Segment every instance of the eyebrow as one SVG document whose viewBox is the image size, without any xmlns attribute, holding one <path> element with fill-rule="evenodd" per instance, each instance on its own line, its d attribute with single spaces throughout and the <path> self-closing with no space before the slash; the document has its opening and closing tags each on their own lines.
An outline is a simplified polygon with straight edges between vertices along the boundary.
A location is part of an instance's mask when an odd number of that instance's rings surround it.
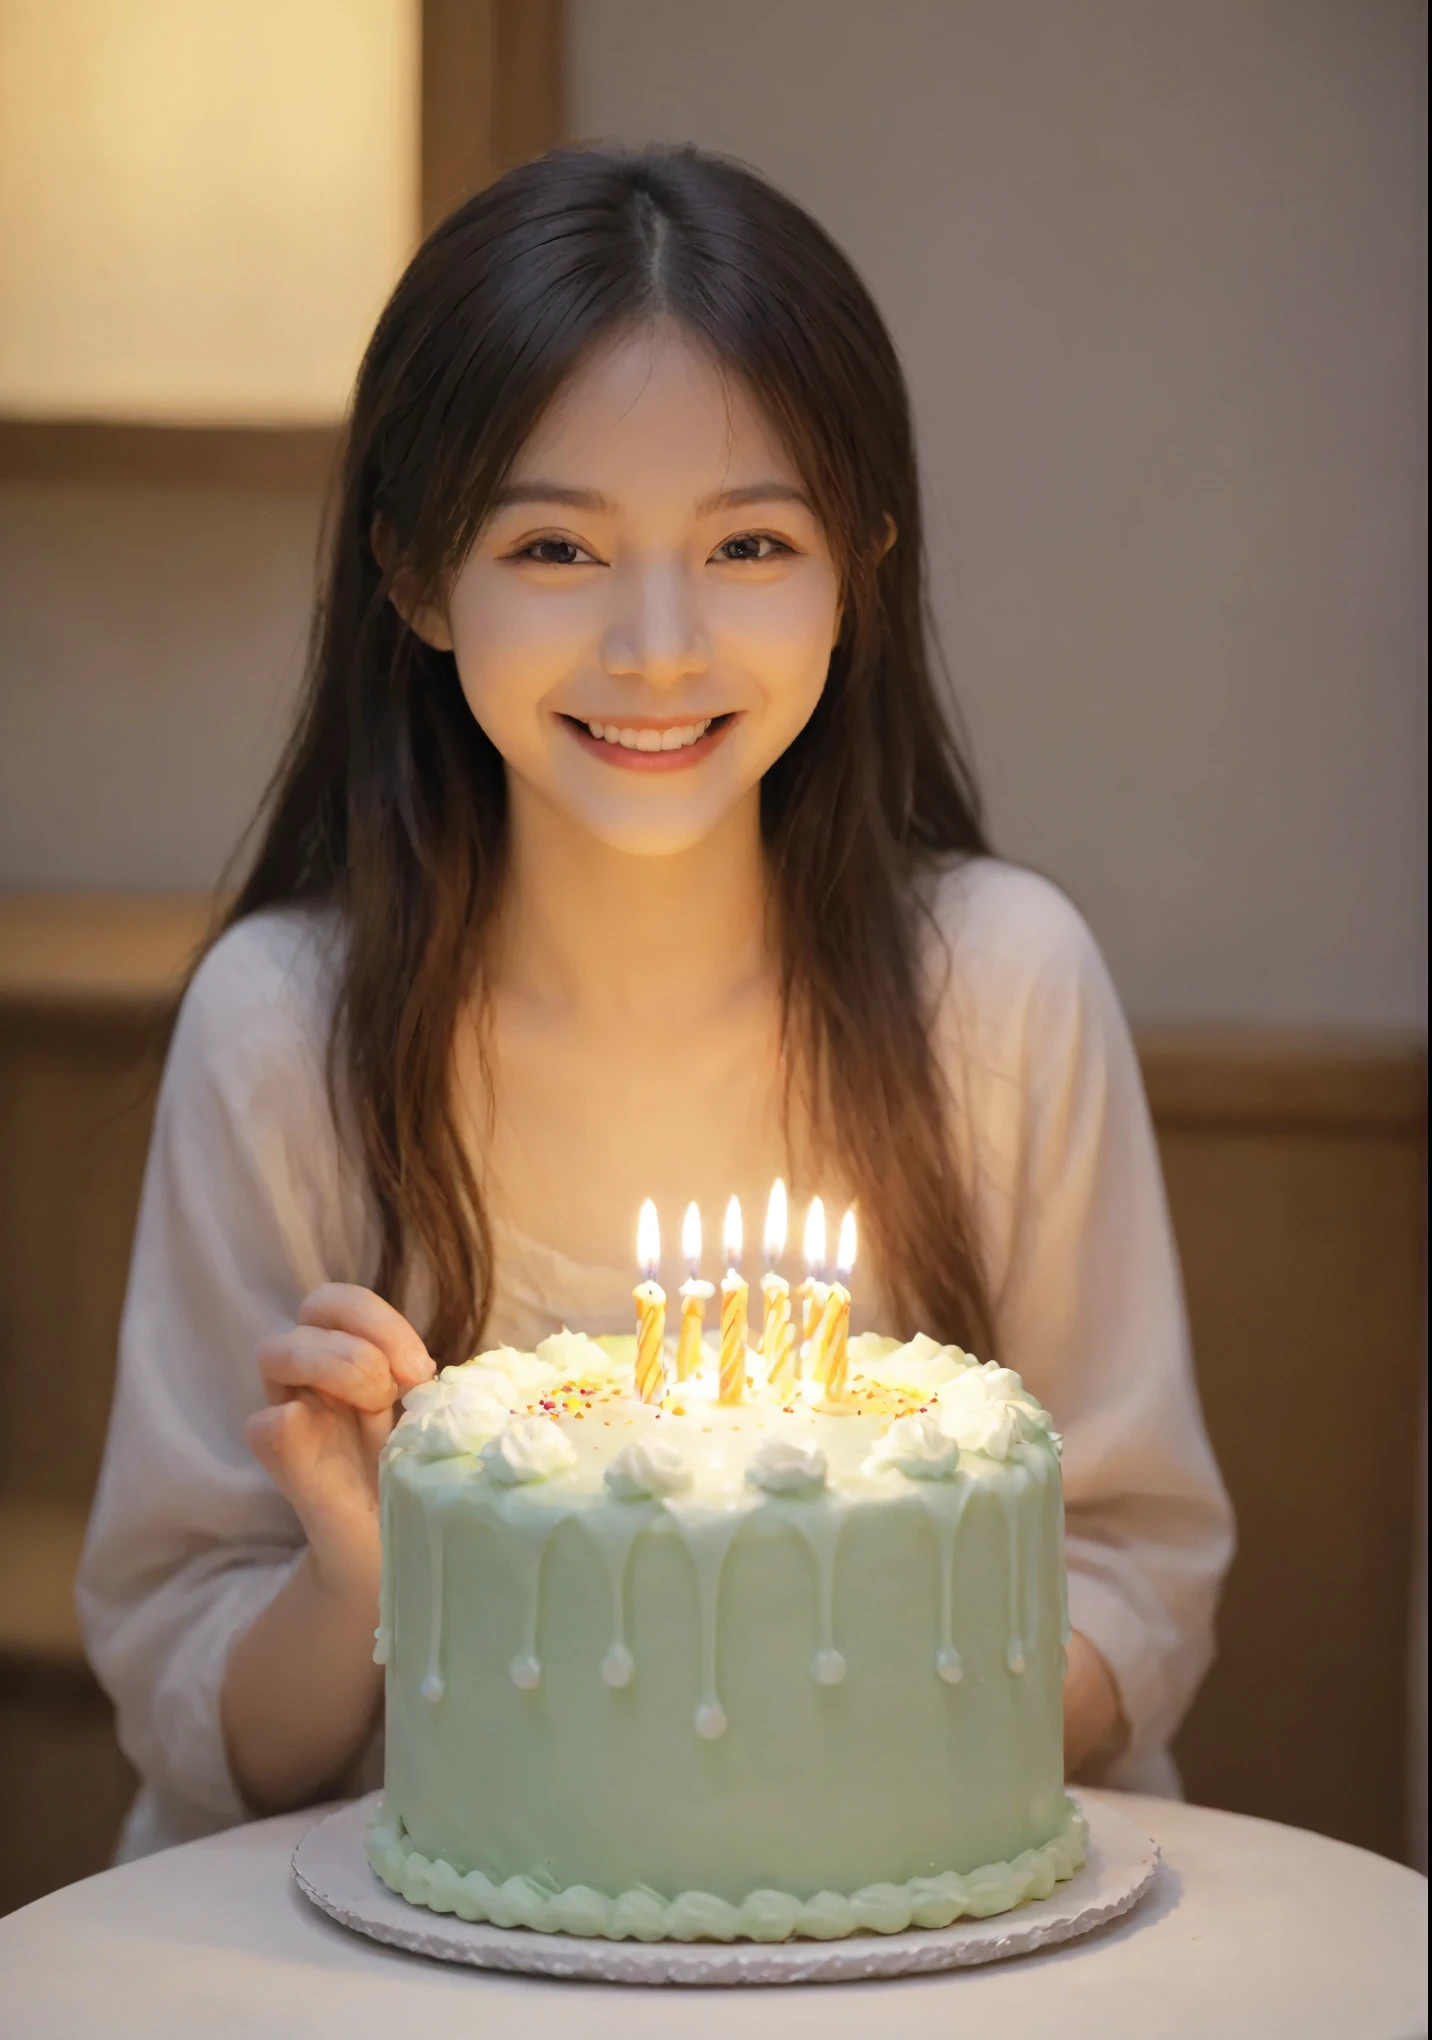
<svg viewBox="0 0 1432 2040">
<path fill-rule="evenodd" d="M 541 478 L 502 487 L 493 499 L 492 509 L 551 504 L 604 514 L 612 513 L 616 507 L 610 499 L 595 491 L 571 487 Z M 797 505 L 814 514 L 811 502 L 805 491 L 788 483 L 765 480 L 736 489 L 719 492 L 702 499 L 697 506 L 698 514 L 703 515 L 765 503 L 785 502 Z"/>
<path fill-rule="evenodd" d="M 813 507 L 805 491 L 793 485 L 773 480 L 765 480 L 740 488 L 721 492 L 703 499 L 697 506 L 700 514 L 739 508 L 761 503 L 784 502 L 794 504 L 813 512 Z"/>
<path fill-rule="evenodd" d="M 601 513 L 610 512 L 614 507 L 609 499 L 594 491 L 570 487 L 540 479 L 507 486 L 499 490 L 493 499 L 492 507 L 496 509 L 524 505 L 554 504 Z"/>
</svg>

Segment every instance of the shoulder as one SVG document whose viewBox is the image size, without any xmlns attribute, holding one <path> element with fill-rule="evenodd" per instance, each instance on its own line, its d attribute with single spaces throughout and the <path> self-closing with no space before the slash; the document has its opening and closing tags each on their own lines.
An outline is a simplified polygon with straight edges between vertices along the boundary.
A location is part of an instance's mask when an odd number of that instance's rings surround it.
<svg viewBox="0 0 1432 2040">
<path fill-rule="evenodd" d="M 1074 1098 L 1098 1101 L 1137 1082 L 1137 1067 L 1128 1026 L 1106 965 L 1086 919 L 1060 888 L 1032 871 L 983 857 L 941 873 L 928 897 L 933 927 L 930 978 L 932 1044 L 953 1095 L 997 1143 L 1012 1150 L 1023 1143 L 1022 1130 L 1049 1111 L 1064 1112 Z"/>
<path fill-rule="evenodd" d="M 928 901 L 935 940 L 935 966 L 948 979 L 941 998 L 973 1005 L 982 1017 L 999 1024 L 1036 1012 L 1048 1014 L 1092 996 L 1101 1000 L 1112 995 L 1107 971 L 1092 932 L 1076 906 L 1059 887 L 1036 872 L 989 857 L 979 857 L 944 870 L 929 881 Z"/>
<path fill-rule="evenodd" d="M 210 948 L 193 974 L 182 1002 L 170 1055 L 171 1080 L 206 1081 L 225 1091 L 251 1092 L 271 1080 L 297 1075 L 304 1083 L 323 1066 L 342 956 L 341 923 L 336 911 L 320 908 L 287 908 L 262 911 L 233 924 Z"/>
</svg>

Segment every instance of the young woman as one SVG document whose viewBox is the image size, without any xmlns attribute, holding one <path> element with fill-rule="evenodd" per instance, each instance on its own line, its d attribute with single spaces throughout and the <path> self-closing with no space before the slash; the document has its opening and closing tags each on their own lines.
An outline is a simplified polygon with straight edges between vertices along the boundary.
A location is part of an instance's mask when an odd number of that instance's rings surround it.
<svg viewBox="0 0 1432 2040">
<path fill-rule="evenodd" d="M 358 384 L 308 694 L 245 887 L 185 997 L 159 1105 L 122 1336 L 119 1388 L 79 1592 L 90 1650 L 145 1786 L 125 1839 L 129 1853 L 372 1780 L 382 1696 L 371 1653 L 379 1562 L 375 1463 L 398 1397 L 439 1365 L 559 1329 L 628 1330 L 637 1207 L 762 1210 L 772 1177 L 862 1210 L 855 1327 L 927 1332 L 1019 1369 L 1064 1432 L 1072 1625 L 1065 1709 L 1070 1770 L 1172 1787 L 1166 1744 L 1205 1668 L 1231 1522 L 1197 1404 L 1157 1159 L 1129 1037 L 1090 934 L 1050 884 L 993 859 L 924 642 L 920 512 L 907 395 L 890 339 L 851 266 L 809 217 L 740 168 L 684 152 L 560 152 L 512 174 L 455 213 L 420 250 L 379 324 Z"/>
</svg>

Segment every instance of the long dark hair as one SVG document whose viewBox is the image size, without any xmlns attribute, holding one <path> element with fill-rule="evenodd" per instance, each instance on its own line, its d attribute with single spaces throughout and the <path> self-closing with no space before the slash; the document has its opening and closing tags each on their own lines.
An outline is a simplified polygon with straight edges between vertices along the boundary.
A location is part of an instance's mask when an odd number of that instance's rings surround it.
<svg viewBox="0 0 1432 2040">
<path fill-rule="evenodd" d="M 904 376 L 878 311 L 849 262 L 810 216 L 742 167 L 692 150 L 559 150 L 508 174 L 441 223 L 415 256 L 380 319 L 357 381 L 304 708 L 267 802 L 262 839 L 228 921 L 280 904 L 321 901 L 339 908 L 346 934 L 329 1054 L 330 1089 L 354 1130 L 381 1228 L 377 1288 L 398 1298 L 421 1263 L 435 1299 L 426 1338 L 441 1360 L 463 1358 L 479 1341 L 493 1295 L 493 1241 L 478 1180 L 457 1128 L 452 1095 L 453 1035 L 475 992 L 502 887 L 506 839 L 505 767 L 464 700 L 452 656 L 429 648 L 403 624 L 389 599 L 398 564 L 415 590 L 436 591 L 465 558 L 496 491 L 546 405 L 596 341 L 656 317 L 672 319 L 750 388 L 788 445 L 825 526 L 842 577 L 843 625 L 814 717 L 761 783 L 761 813 L 779 950 L 788 1102 L 799 1092 L 817 1145 L 850 1185 L 897 1324 L 983 1348 L 991 1318 L 930 1033 L 917 878 L 933 864 L 986 848 L 976 790 L 929 669 L 915 454 Z M 395 559 L 380 569 L 371 541 L 378 518 L 395 537 Z"/>
</svg>

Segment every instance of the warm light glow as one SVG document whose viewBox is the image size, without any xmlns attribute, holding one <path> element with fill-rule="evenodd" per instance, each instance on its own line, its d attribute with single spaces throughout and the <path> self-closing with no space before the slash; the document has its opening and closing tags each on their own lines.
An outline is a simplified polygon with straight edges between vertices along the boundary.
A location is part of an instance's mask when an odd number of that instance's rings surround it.
<svg viewBox="0 0 1432 2040">
<path fill-rule="evenodd" d="M 783 1180 L 778 1177 L 773 1184 L 769 1199 L 764 1232 L 764 1249 L 768 1261 L 772 1266 L 783 1255 L 787 1241 L 788 1219 L 787 1193 Z"/>
<path fill-rule="evenodd" d="M 837 1270 L 839 1279 L 843 1284 L 847 1283 L 855 1265 L 857 1246 L 856 1219 L 854 1209 L 847 1209 L 840 1228 L 837 1256 Z"/>
<path fill-rule="evenodd" d="M 661 1257 L 659 1222 L 656 1207 L 650 1199 L 642 1204 L 639 1216 L 637 1239 L 637 1260 L 648 1280 L 654 1279 Z"/>
<path fill-rule="evenodd" d="M 367 335 L 418 238 L 420 6 L 413 0 L 2 0 L 0 33 L 0 411 L 23 415 L 191 423 L 330 422 L 340 419 Z"/>
<path fill-rule="evenodd" d="M 723 1230 L 723 1246 L 728 1268 L 739 1268 L 743 1250 L 743 1225 L 741 1209 L 738 1198 L 732 1195 L 727 1207 Z"/>
<path fill-rule="evenodd" d="M 827 1250 L 825 1216 L 823 1204 L 819 1198 L 814 1198 L 809 1208 L 804 1229 L 804 1257 L 808 1273 L 813 1277 L 821 1275 L 825 1267 Z"/>
<path fill-rule="evenodd" d="M 700 1212 L 697 1203 L 693 1202 L 688 1205 L 683 1221 L 682 1236 L 682 1251 L 693 1277 L 697 1275 L 702 1253 L 702 1230 Z"/>
</svg>

